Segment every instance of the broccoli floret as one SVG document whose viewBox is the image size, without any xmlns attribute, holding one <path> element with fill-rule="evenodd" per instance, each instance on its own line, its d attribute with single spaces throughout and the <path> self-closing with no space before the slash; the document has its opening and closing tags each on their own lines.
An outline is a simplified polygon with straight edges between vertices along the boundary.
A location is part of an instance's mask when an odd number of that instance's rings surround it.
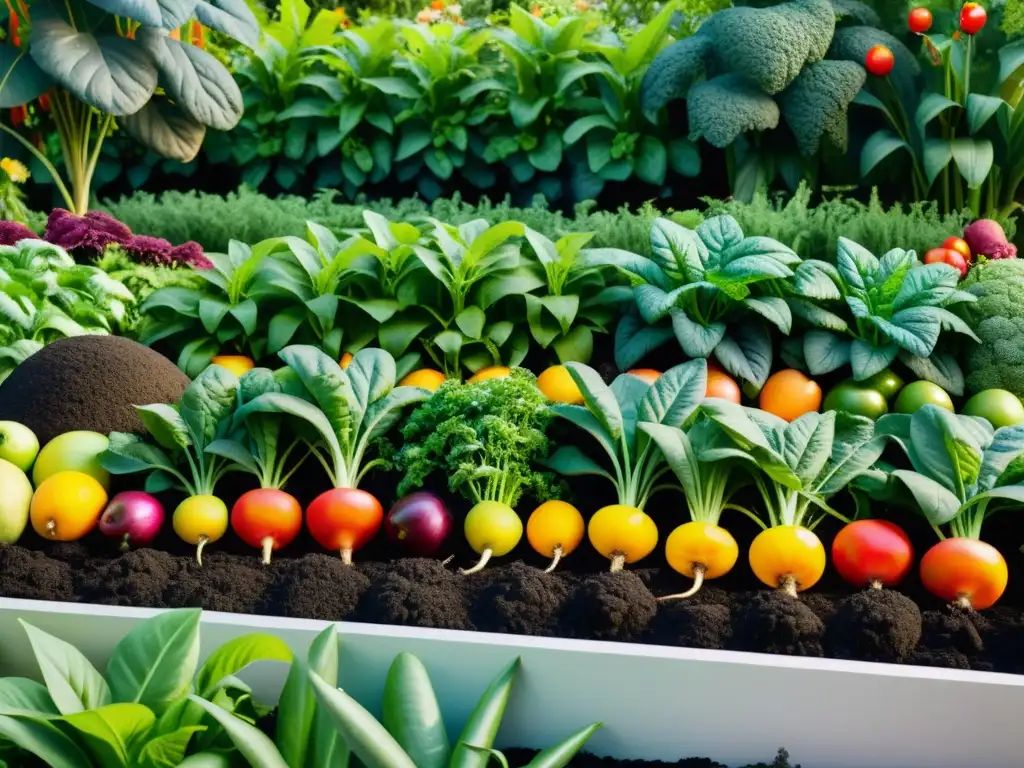
<svg viewBox="0 0 1024 768">
<path fill-rule="evenodd" d="M 715 56 L 722 70 L 739 73 L 769 94 L 777 94 L 787 87 L 807 64 L 823 59 L 827 53 L 835 28 L 835 13 L 830 0 L 793 0 L 768 8 L 735 7 L 715 13 L 705 24 L 706 32 L 714 38 Z"/>
<path fill-rule="evenodd" d="M 691 36 L 673 43 L 660 53 L 648 68 L 643 78 L 641 88 L 642 109 L 645 113 L 652 114 L 663 108 L 671 101 L 685 97 L 693 82 L 704 69 L 713 45 L 713 38 L 702 30 Z"/>
<path fill-rule="evenodd" d="M 1020 298 L 1024 293 L 1024 261 L 1011 259 L 990 262 L 974 267 L 962 286 L 979 298 L 975 303 L 964 305 L 963 314 L 981 340 L 981 345 L 973 344 L 966 356 L 967 388 L 971 393 L 991 388 L 1007 389 L 1019 397 L 1024 397 L 1024 304 Z"/>
<path fill-rule="evenodd" d="M 806 67 L 780 98 L 782 114 L 794 135 L 801 153 L 807 157 L 818 153 L 822 136 L 826 136 L 839 148 L 845 151 L 848 132 L 848 107 L 863 86 L 866 78 L 865 70 L 859 65 L 849 61 L 820 61 Z"/>
<path fill-rule="evenodd" d="M 724 148 L 730 145 L 738 136 L 749 131 L 764 131 L 777 127 L 780 115 L 779 108 L 775 101 L 752 83 L 734 72 L 698 83 L 691 88 L 688 98 L 690 137 L 692 141 L 702 137 L 715 147 Z"/>
</svg>

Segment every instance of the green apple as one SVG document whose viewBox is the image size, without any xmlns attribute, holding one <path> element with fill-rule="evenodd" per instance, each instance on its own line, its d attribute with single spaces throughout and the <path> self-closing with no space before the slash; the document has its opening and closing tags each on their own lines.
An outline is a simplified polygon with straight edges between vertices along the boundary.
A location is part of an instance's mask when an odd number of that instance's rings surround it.
<svg viewBox="0 0 1024 768">
<path fill-rule="evenodd" d="M 109 441 L 105 435 L 90 431 L 72 431 L 55 437 L 44 446 L 37 457 L 33 470 L 33 481 L 37 487 L 50 476 L 63 471 L 77 471 L 90 475 L 100 483 L 105 489 L 109 491 L 110 475 L 100 464 L 100 455 L 108 449 Z"/>
<path fill-rule="evenodd" d="M 0 421 L 0 458 L 13 464 L 21 470 L 26 473 L 35 461 L 40 448 L 36 435 L 25 425 L 12 421 Z"/>
<path fill-rule="evenodd" d="M 0 497 L 0 546 L 16 543 L 22 534 L 28 522 L 33 491 L 32 485 L 24 471 L 9 461 L 0 459 L 0 488 L 4 489 Z"/>
</svg>

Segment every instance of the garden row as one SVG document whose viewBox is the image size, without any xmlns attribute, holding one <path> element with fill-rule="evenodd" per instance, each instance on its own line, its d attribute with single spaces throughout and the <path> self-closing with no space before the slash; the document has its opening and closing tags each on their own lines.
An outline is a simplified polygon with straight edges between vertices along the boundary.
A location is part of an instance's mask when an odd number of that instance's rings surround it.
<svg viewBox="0 0 1024 768">
<path fill-rule="evenodd" d="M 124 174 L 127 190 L 141 187 L 163 155 L 165 170 L 193 175 L 201 148 L 208 176 L 282 191 L 338 188 L 348 195 L 389 193 L 413 184 L 427 200 L 468 187 L 571 202 L 597 198 L 608 183 L 639 182 L 649 198 L 684 195 L 682 180 L 700 175 L 709 149 L 724 152 L 728 189 L 742 201 L 778 180 L 794 191 L 803 180 L 814 187 L 911 178 L 914 200 L 937 199 L 947 212 L 968 206 L 978 215 L 1008 214 L 1023 177 L 1019 70 L 1024 59 L 1024 46 L 987 27 L 984 9 L 963 18 L 919 14 L 891 35 L 873 8 L 854 1 L 797 0 L 766 8 L 730 8 L 716 12 L 696 28 L 674 25 L 679 6 L 670 2 L 644 28 L 616 33 L 589 14 L 533 13 L 512 3 L 502 22 L 465 26 L 445 12 L 420 24 L 379 18 L 341 29 L 337 14 L 292 3 L 286 16 L 261 28 L 254 17 L 211 26 L 252 46 L 222 55 L 232 72 L 206 53 L 189 20 L 173 42 L 140 38 L 135 55 L 154 76 L 161 67 L 206 67 L 211 75 L 195 93 L 174 93 L 190 131 L 171 132 L 170 109 L 148 91 L 94 94 L 75 72 L 63 73 L 52 58 L 52 40 L 32 26 L 18 41 L 32 56 L 20 66 L 0 105 L 20 108 L 57 82 L 69 98 L 46 101 L 48 111 L 34 109 L 31 132 L 39 146 L 17 134 L 33 153 L 35 177 L 53 177 L 60 160 L 68 163 L 69 185 L 60 191 L 66 207 L 84 213 L 92 181 L 101 184 Z M 72 128 L 85 105 L 103 114 L 98 138 Z M 129 137 L 153 151 L 140 157 L 119 132 L 103 153 L 101 143 L 115 118 Z M 787 42 L 772 49 L 748 44 L 735 51 L 730 40 L 757 40 L 766 28 Z M 176 24 L 188 16 L 183 7 L 157 19 L 137 18 L 143 26 Z M 684 100 L 689 133 L 677 131 L 676 99 Z M 177 60 L 161 55 L 160 44 L 184 54 Z M 988 49 L 999 48 L 997 72 L 989 63 Z M 878 171 L 884 164 L 897 172 L 890 177 Z"/>
<path fill-rule="evenodd" d="M 277 768 L 347 763 L 352 754 L 367 768 L 469 768 L 486 765 L 495 758 L 507 767 L 509 758 L 492 748 L 521 668 L 519 658 L 500 671 L 481 696 L 459 736 L 451 742 L 427 669 L 413 654 L 401 653 L 391 665 L 383 693 L 385 702 L 379 721 L 337 685 L 343 656 L 337 628 L 330 625 L 316 637 L 305 658 L 297 657 L 284 641 L 270 634 L 244 634 L 215 649 L 200 665 L 200 610 L 184 610 L 166 613 L 138 625 L 119 642 L 103 674 L 72 645 L 28 624 L 23 624 L 45 683 L 21 677 L 0 678 L 0 699 L 7 719 L 19 727 L 4 727 L 4 760 L 28 768 L 38 765 L 83 768 L 225 767 L 243 762 L 253 768 Z M 615 764 L 577 755 L 601 724 L 595 722 L 542 751 L 510 750 L 509 755 L 529 768 Z M 270 706 L 258 702 L 241 677 L 256 662 L 288 665 L 287 678 L 278 705 Z M 786 768 L 790 765 L 783 749 L 768 768 Z M 712 760 L 695 760 L 686 764 L 718 768 Z"/>
</svg>

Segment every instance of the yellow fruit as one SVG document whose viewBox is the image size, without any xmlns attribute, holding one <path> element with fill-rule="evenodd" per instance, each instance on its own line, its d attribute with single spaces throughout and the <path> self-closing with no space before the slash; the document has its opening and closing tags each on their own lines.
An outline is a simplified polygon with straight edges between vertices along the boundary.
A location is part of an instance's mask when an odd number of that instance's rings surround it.
<svg viewBox="0 0 1024 768">
<path fill-rule="evenodd" d="M 247 372 L 255 367 L 254 361 L 249 357 L 241 355 L 220 355 L 212 358 L 210 364 L 222 367 L 233 373 L 236 377 L 240 377 Z"/>
<path fill-rule="evenodd" d="M 62 471 L 51 476 L 38 486 L 32 498 L 30 506 L 30 517 L 34 530 L 44 538 L 57 541 L 73 541 L 82 538 L 95 527 L 107 503 L 108 497 L 105 489 L 95 478 L 82 472 L 72 471 Z"/>
<path fill-rule="evenodd" d="M 507 504 L 496 501 L 480 501 L 470 510 L 464 521 L 464 534 L 467 541 L 474 550 L 482 556 L 474 567 L 460 571 L 465 575 L 477 572 L 484 568 L 492 556 L 504 556 L 513 550 L 521 539 L 523 531 L 522 521 L 513 509 Z"/>
<path fill-rule="evenodd" d="M 0 458 L 0 546 L 16 543 L 24 531 L 29 519 L 30 506 L 33 493 L 32 485 L 27 476 L 17 465 Z"/>
<path fill-rule="evenodd" d="M 612 560 L 612 570 L 620 570 L 623 563 L 631 563 L 641 560 L 652 552 L 657 545 L 658 539 L 658 531 L 655 523 L 647 514 L 638 508 L 619 504 L 605 506 L 593 515 L 588 525 L 588 536 L 591 543 L 600 554 Z"/>
<path fill-rule="evenodd" d="M 817 535 L 808 529 L 795 526 L 776 526 L 763 531 L 754 538 L 749 551 L 749 562 L 756 577 L 769 587 L 781 587 L 791 594 L 813 587 L 820 579 L 824 572 L 826 564 L 825 549 Z"/>
<path fill-rule="evenodd" d="M 584 402 L 583 396 L 568 370 L 564 365 L 555 365 L 548 368 L 537 377 L 537 385 L 541 392 L 551 401 L 569 404 L 580 404 Z"/>
<path fill-rule="evenodd" d="M 532 548 L 540 554 L 554 560 L 548 570 L 553 570 L 561 558 L 570 554 L 577 548 L 585 533 L 585 522 L 579 511 L 572 505 L 562 501 L 552 500 L 540 505 L 529 517 L 526 528 L 527 537 Z"/>
<path fill-rule="evenodd" d="M 738 544 L 729 532 L 717 525 L 701 521 L 693 521 L 676 527 L 669 536 L 666 542 L 666 558 L 670 566 L 678 572 L 691 578 L 695 578 L 694 566 L 703 567 L 705 580 L 717 578 L 729 572 L 738 560 Z"/>
<path fill-rule="evenodd" d="M 510 368 L 503 366 L 494 366 L 484 368 L 479 370 L 467 380 L 468 384 L 492 379 L 503 378 L 509 376 L 511 372 Z"/>
<path fill-rule="evenodd" d="M 200 495 L 187 498 L 178 505 L 172 517 L 172 526 L 176 534 L 185 542 L 197 546 L 197 563 L 202 566 L 202 552 L 205 545 L 219 540 L 226 532 L 229 522 L 229 513 L 226 505 L 222 500 L 211 495 Z"/>
<path fill-rule="evenodd" d="M 446 379 L 445 375 L 440 371 L 425 368 L 414 371 L 403 378 L 399 383 L 400 386 L 411 386 L 424 388 L 432 392 L 437 390 Z"/>
<path fill-rule="evenodd" d="M 110 475 L 100 464 L 100 455 L 108 449 L 109 441 L 105 435 L 90 431 L 72 431 L 58 436 L 49 441 L 38 454 L 33 469 L 33 483 L 37 488 L 46 480 L 59 472 L 70 471 L 82 472 L 96 479 L 104 489 L 109 489 Z"/>
</svg>

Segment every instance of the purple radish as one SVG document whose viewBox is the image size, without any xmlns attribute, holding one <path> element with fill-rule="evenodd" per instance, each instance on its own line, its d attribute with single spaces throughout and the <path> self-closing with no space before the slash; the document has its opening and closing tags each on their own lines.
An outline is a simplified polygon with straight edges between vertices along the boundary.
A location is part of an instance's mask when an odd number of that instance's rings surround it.
<svg viewBox="0 0 1024 768">
<path fill-rule="evenodd" d="M 384 521 L 385 532 L 389 539 L 398 543 L 412 554 L 427 557 L 431 556 L 437 552 L 450 532 L 452 519 L 444 503 L 436 496 L 427 492 L 417 492 L 400 500 L 394 505 Z"/>
<path fill-rule="evenodd" d="M 147 546 L 157 537 L 164 520 L 164 511 L 160 502 L 152 495 L 139 491 L 126 491 L 118 494 L 110 501 L 100 518 L 98 526 L 101 533 L 108 538 L 121 540 L 120 548 L 126 550 L 133 546 L 140 547 Z"/>
</svg>

